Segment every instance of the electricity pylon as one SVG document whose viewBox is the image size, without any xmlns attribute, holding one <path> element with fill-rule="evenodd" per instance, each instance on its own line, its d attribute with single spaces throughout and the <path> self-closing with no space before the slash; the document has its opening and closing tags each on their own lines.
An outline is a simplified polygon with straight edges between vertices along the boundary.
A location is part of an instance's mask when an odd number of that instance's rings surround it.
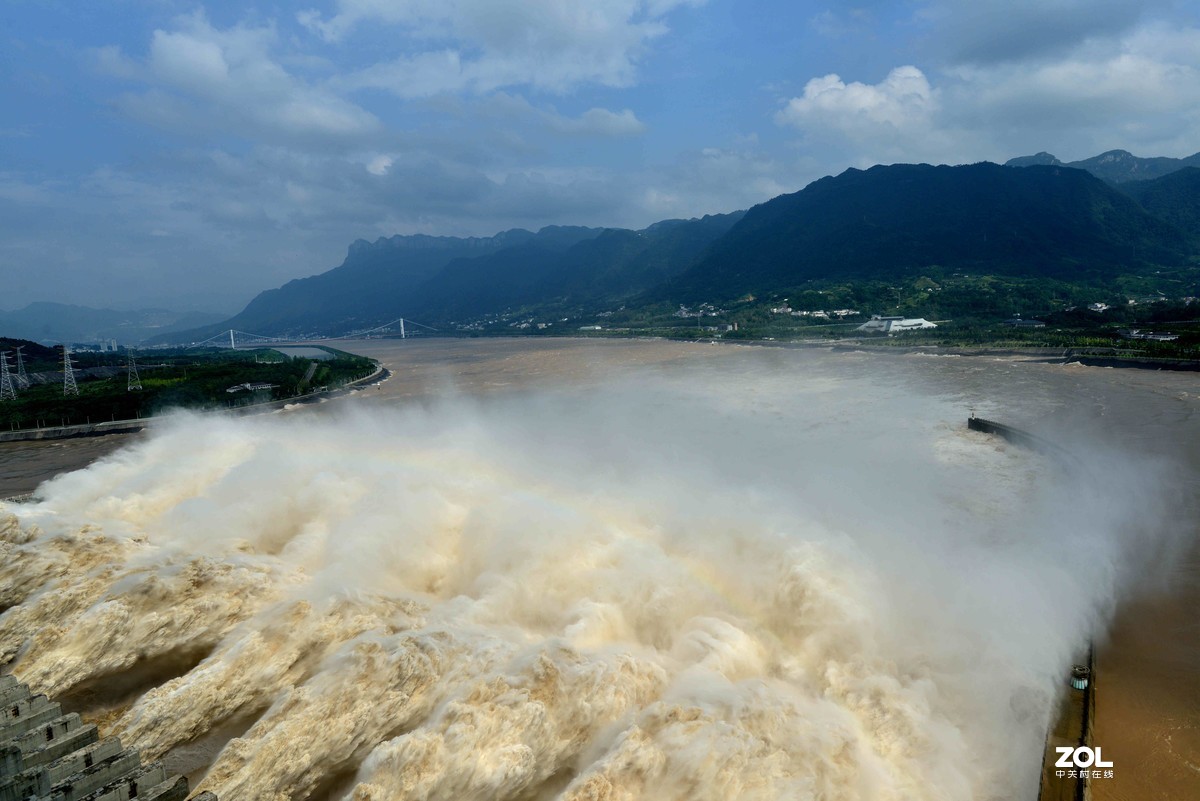
<svg viewBox="0 0 1200 801">
<path fill-rule="evenodd" d="M 17 384 L 22 388 L 26 388 L 31 384 L 26 371 L 23 360 L 22 350 L 24 346 L 20 346 L 15 349 L 16 353 L 16 366 L 17 370 L 15 378 Z"/>
<path fill-rule="evenodd" d="M 64 397 L 73 395 L 78 397 L 79 393 L 75 378 L 68 345 L 64 342 L 63 349 L 64 391 Z"/>
<path fill-rule="evenodd" d="M 0 400 L 16 400 L 16 395 L 13 383 L 13 378 L 9 370 L 8 351 L 0 353 Z"/>
<path fill-rule="evenodd" d="M 133 352 L 130 350 L 128 360 L 128 372 L 127 391 L 138 391 L 142 390 L 142 386 L 138 372 Z"/>
</svg>

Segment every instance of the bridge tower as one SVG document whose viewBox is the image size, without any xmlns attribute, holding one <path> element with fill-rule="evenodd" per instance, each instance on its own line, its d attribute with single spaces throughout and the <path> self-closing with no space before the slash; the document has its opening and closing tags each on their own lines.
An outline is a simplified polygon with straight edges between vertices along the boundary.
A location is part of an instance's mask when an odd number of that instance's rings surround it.
<svg viewBox="0 0 1200 801">
<path fill-rule="evenodd" d="M 402 339 L 406 339 L 405 320 L 401 317 L 400 322 L 401 335 Z"/>
<path fill-rule="evenodd" d="M 233 329 L 230 329 L 229 332 L 231 349 L 236 350 L 235 333 Z"/>
<path fill-rule="evenodd" d="M 13 378 L 9 370 L 8 351 L 0 353 L 0 400 L 16 400 L 16 395 L 13 383 Z"/>
<path fill-rule="evenodd" d="M 63 347 L 64 394 L 64 397 L 71 396 L 78 396 L 79 392 L 74 375 L 73 366 L 70 356 L 69 345 L 64 342 Z"/>
</svg>

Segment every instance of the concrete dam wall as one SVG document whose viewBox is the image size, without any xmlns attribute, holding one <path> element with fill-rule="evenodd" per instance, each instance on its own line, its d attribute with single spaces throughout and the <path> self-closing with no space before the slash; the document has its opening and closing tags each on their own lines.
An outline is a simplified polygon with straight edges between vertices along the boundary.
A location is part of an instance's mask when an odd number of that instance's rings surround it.
<svg viewBox="0 0 1200 801">
<path fill-rule="evenodd" d="M 1037 801 L 1089 801 L 1091 769 L 1066 770 L 1057 768 L 1056 748 L 1063 746 L 1074 748 L 1091 745 L 1096 705 L 1094 648 L 1089 646 L 1085 660 L 1074 666 L 1068 688 L 1064 688 L 1059 698 L 1057 711 L 1047 732 Z M 1077 465 L 1078 461 L 1068 452 L 1055 444 L 1023 430 L 1004 424 L 971 415 L 967 422 L 970 430 L 1000 437 L 1010 443 L 1045 455 L 1063 465 Z M 1096 770 L 1097 778 L 1102 771 Z"/>
<path fill-rule="evenodd" d="M 161 761 L 143 765 L 137 751 L 123 747 L 118 738 L 101 738 L 95 724 L 84 724 L 78 714 L 63 714 L 60 706 L 43 695 L 31 695 L 29 688 L 10 674 L 0 677 L 0 801 L 129 801 L 133 799 L 148 801 L 185 801 L 189 796 L 188 780 L 181 776 L 168 776 Z M 201 793 L 192 801 L 218 801 L 212 793 Z"/>
</svg>

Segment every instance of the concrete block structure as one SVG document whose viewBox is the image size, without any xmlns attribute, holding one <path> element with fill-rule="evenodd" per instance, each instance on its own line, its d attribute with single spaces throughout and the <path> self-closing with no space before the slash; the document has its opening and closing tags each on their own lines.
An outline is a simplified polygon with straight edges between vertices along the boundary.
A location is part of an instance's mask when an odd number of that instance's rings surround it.
<svg viewBox="0 0 1200 801">
<path fill-rule="evenodd" d="M 190 795 L 187 779 L 181 776 L 168 776 L 161 761 L 143 765 L 137 751 L 123 747 L 117 738 L 100 738 L 96 725 L 84 724 L 77 714 L 63 714 L 60 706 L 43 695 L 34 695 L 11 675 L 0 676 L 0 801 L 186 801 Z M 211 793 L 201 793 L 192 801 L 218 801 Z"/>
</svg>

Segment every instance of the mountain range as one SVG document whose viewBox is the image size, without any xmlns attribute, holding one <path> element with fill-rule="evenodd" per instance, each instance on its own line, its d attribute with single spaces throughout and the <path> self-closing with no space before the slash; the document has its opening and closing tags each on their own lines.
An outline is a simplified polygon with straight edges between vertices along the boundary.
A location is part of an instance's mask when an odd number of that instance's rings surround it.
<svg viewBox="0 0 1200 801">
<path fill-rule="evenodd" d="M 1019 170 L 988 163 L 962 166 L 896 165 L 854 170 L 815 182 L 800 192 L 781 196 L 755 207 L 670 289 L 682 299 L 729 298 L 795 286 L 809 280 L 892 280 L 935 268 L 985 274 L 1050 278 L 1060 280 L 1101 279 L 1186 262 L 1190 249 L 1186 235 L 1176 226 L 1148 212 L 1133 199 L 1082 170 L 1039 166 Z"/>
<path fill-rule="evenodd" d="M 1034 155 L 1014 158 L 1006 162 L 1005 166 L 1025 167 L 1030 166 L 1062 166 L 1084 170 L 1112 184 L 1159 178 L 1187 167 L 1200 167 L 1200 152 L 1184 158 L 1156 157 L 1138 157 L 1124 150 L 1112 150 L 1087 159 L 1065 163 L 1045 151 Z"/>
<path fill-rule="evenodd" d="M 689 220 L 666 220 L 641 230 L 551 226 L 535 232 L 516 229 L 485 238 L 401 236 L 352 243 L 344 264 L 325 273 L 296 281 L 258 295 L 240 314 L 215 326 L 155 338 L 152 342 L 200 341 L 228 328 L 270 335 L 334 334 L 377 326 L 403 316 L 438 324 L 490 314 L 507 308 L 527 306 L 608 304 L 628 300 L 669 280 L 691 267 L 707 246 L 724 234 L 742 217 L 743 211 Z"/>
<path fill-rule="evenodd" d="M 932 272 L 958 272 L 1081 283 L 1098 283 L 1200 265 L 1200 168 L 1200 153 L 1187 159 L 1140 159 L 1122 151 L 1066 165 L 1046 153 L 998 164 L 943 166 L 901 164 L 849 170 L 743 211 L 688 220 L 667 220 L 639 230 L 558 226 L 532 232 L 514 228 L 491 237 L 397 236 L 353 243 L 341 266 L 260 294 L 239 315 L 215 325 L 160 335 L 151 341 L 198 341 L 228 328 L 270 335 L 338 334 L 378 326 L 403 316 L 437 326 L 452 326 L 504 314 L 556 315 L 644 305 L 729 301 L 763 293 L 780 293 L 818 281 L 884 281 Z"/>
<path fill-rule="evenodd" d="M 14 311 L 0 311 L 0 332 L 5 336 L 31 340 L 43 343 L 77 343 L 115 340 L 121 344 L 136 344 L 154 336 L 192 329 L 221 320 L 223 315 L 200 312 L 176 312 L 160 309 L 121 311 L 47 302 L 36 302 Z"/>
</svg>

